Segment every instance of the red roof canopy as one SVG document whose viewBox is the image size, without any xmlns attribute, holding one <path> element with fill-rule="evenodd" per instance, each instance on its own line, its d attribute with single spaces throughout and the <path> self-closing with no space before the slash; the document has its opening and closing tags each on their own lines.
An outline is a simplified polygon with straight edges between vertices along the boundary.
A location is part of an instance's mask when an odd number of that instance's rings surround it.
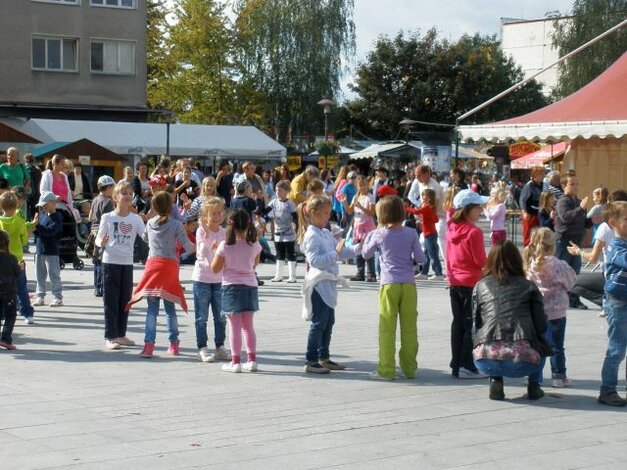
<svg viewBox="0 0 627 470">
<path fill-rule="evenodd" d="M 627 51 L 602 74 L 582 88 L 563 99 L 531 113 L 498 122 L 498 124 L 512 124 L 554 122 L 571 122 L 621 120 L 627 119 Z"/>
</svg>

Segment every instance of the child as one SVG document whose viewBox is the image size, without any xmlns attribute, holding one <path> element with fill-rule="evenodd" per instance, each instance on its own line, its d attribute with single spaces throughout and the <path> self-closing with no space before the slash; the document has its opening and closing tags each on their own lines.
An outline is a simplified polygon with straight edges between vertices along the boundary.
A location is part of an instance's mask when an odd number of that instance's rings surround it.
<svg viewBox="0 0 627 470">
<path fill-rule="evenodd" d="M 576 273 L 567 263 L 555 257 L 556 246 L 555 235 L 549 228 L 542 227 L 533 231 L 530 244 L 525 248 L 525 261 L 527 268 L 527 278 L 532 281 L 539 287 L 544 299 L 544 309 L 549 321 L 548 337 L 552 348 L 551 364 L 552 376 L 552 386 L 556 388 L 566 387 L 572 385 L 566 374 L 566 360 L 564 350 L 564 344 L 567 312 L 568 306 L 568 292 L 575 284 Z"/>
<path fill-rule="evenodd" d="M 459 186 L 451 185 L 445 190 L 443 205 L 443 207 L 446 212 L 446 218 L 447 226 L 449 226 L 451 222 L 452 218 L 456 211 L 453 202 L 455 197 L 459 191 Z"/>
<path fill-rule="evenodd" d="M 541 227 L 544 227 L 554 231 L 554 222 L 556 215 L 555 210 L 555 206 L 556 202 L 555 195 L 552 191 L 543 191 L 540 196 L 539 211 L 539 222 Z"/>
<path fill-rule="evenodd" d="M 37 301 L 33 302 L 33 306 L 41 306 L 45 304 L 46 280 L 49 274 L 51 284 L 51 288 L 54 299 L 48 306 L 53 307 L 63 306 L 62 284 L 60 276 L 59 247 L 62 231 L 62 215 L 56 211 L 57 197 L 53 192 L 43 191 L 37 204 L 41 211 L 35 227 L 36 253 L 35 258 L 37 283 L 36 288 Z"/>
<path fill-rule="evenodd" d="M 235 210 L 242 209 L 246 210 L 249 215 L 250 220 L 252 221 L 254 216 L 253 214 L 257 209 L 257 205 L 254 199 L 250 195 L 252 192 L 252 186 L 248 181 L 244 180 L 239 182 L 236 187 L 236 196 L 230 200 L 230 209 Z"/>
<path fill-rule="evenodd" d="M 415 277 L 419 279 L 439 280 L 443 279 L 442 270 L 442 266 L 439 258 L 438 235 L 436 228 L 436 224 L 439 220 L 436 210 L 436 194 L 434 190 L 426 188 L 422 191 L 421 196 L 422 204 L 420 208 L 412 208 L 408 206 L 405 209 L 406 212 L 414 215 L 420 215 L 422 218 L 422 231 L 424 238 L 426 255 L 422 268 L 421 273 Z M 434 276 L 428 276 L 430 264 L 433 263 Z"/>
<path fill-rule="evenodd" d="M 627 202 L 612 202 L 608 213 L 608 225 L 614 230 L 615 238 L 610 242 L 605 262 L 604 309 L 608 326 L 608 346 L 602 370 L 602 383 L 598 401 L 603 404 L 611 406 L 627 406 L 627 401 L 617 394 L 618 371 L 621 363 L 625 358 L 627 347 Z"/>
<path fill-rule="evenodd" d="M 27 244 L 29 228 L 23 219 L 17 214 L 18 198 L 11 192 L 5 192 L 0 197 L 0 207 L 5 215 L 0 217 L 0 229 L 5 231 L 9 238 L 9 253 L 15 256 L 21 269 L 17 281 L 17 294 L 18 306 L 20 313 L 24 318 L 24 322 L 28 325 L 34 323 L 34 311 L 31 305 L 28 291 L 25 264 L 23 257 L 23 247 Z M 33 223 L 28 223 L 34 227 L 38 218 L 36 215 Z"/>
<path fill-rule="evenodd" d="M 105 323 L 105 347 L 110 350 L 117 349 L 121 346 L 134 346 L 135 342 L 126 337 L 128 318 L 128 312 L 125 307 L 131 298 L 133 286 L 133 251 L 136 236 L 143 235 L 145 227 L 141 217 L 134 213 L 130 212 L 134 194 L 131 184 L 124 179 L 113 188 L 112 197 L 116 207 L 114 211 L 104 214 L 100 222 L 99 228 L 95 242 L 96 246 L 103 248 L 102 265 L 103 288 Z"/>
<path fill-rule="evenodd" d="M 195 246 L 197 242 L 196 237 L 196 233 L 199 227 L 198 219 L 198 215 L 196 215 L 187 217 L 184 223 L 184 229 L 187 236 L 191 243 L 192 242 Z M 179 261 L 181 265 L 194 265 L 196 261 L 196 253 L 189 253 L 185 252 L 182 246 L 177 242 L 177 254 Z"/>
<path fill-rule="evenodd" d="M 365 238 L 368 233 L 376 229 L 376 225 L 374 220 L 375 208 L 374 198 L 369 192 L 368 180 L 365 176 L 361 175 L 357 177 L 357 191 L 349 205 L 348 198 L 344 198 L 343 203 L 345 211 L 348 215 L 354 214 L 353 221 L 353 230 L 352 241 L 354 245 L 360 244 Z M 350 279 L 353 281 L 359 281 L 376 282 L 375 259 L 371 258 L 366 261 L 359 251 L 356 255 L 357 274 Z M 367 266 L 367 279 L 366 276 L 366 264 Z"/>
<path fill-rule="evenodd" d="M 180 304 L 184 311 L 187 311 L 187 304 L 178 278 L 179 268 L 176 252 L 176 241 L 180 242 L 186 251 L 191 252 L 195 251 L 195 245 L 190 242 L 185 232 L 181 222 L 170 217 L 172 210 L 172 201 L 170 195 L 163 191 L 156 194 L 151 201 L 152 209 L 157 215 L 148 221 L 142 237 L 149 244 L 149 256 L 141 279 L 135 290 L 125 310 L 129 310 L 132 304 L 140 300 L 143 296 L 147 297 L 148 307 L 146 315 L 144 347 L 139 357 L 148 358 L 153 357 L 156 335 L 156 327 L 159 310 L 160 299 L 163 299 L 164 307 L 167 317 L 167 323 L 169 344 L 168 353 L 175 356 L 179 354 L 179 331 L 174 303 Z"/>
<path fill-rule="evenodd" d="M 506 197 L 505 192 L 500 186 L 496 186 L 491 191 L 491 197 L 487 205 L 484 209 L 484 214 L 490 222 L 491 228 L 491 233 L 490 238 L 491 242 L 491 246 L 495 246 L 496 244 L 505 240 L 507 236 L 505 225 L 506 207 L 504 202 Z"/>
<path fill-rule="evenodd" d="M 306 363 L 304 369 L 307 373 L 326 374 L 333 370 L 344 370 L 344 366 L 335 362 L 330 359 L 329 347 L 335 318 L 335 309 L 337 302 L 337 283 L 343 281 L 339 277 L 339 269 L 337 263 L 338 259 L 347 259 L 354 256 L 354 251 L 344 246 L 344 239 L 337 242 L 331 232 L 325 228 L 329 222 L 332 204 L 328 198 L 323 196 L 316 196 L 308 198 L 307 209 L 311 222 L 306 231 L 302 245 L 307 261 L 311 268 L 308 272 L 303 287 L 303 293 L 307 315 L 306 319 L 311 320 L 307 344 Z"/>
<path fill-rule="evenodd" d="M 257 241 L 257 233 L 248 212 L 242 208 L 231 213 L 228 218 L 225 240 L 219 243 L 211 264 L 213 273 L 223 272 L 222 277 L 222 314 L 226 316 L 229 324 L 230 332 L 229 338 L 232 351 L 232 357 L 231 362 L 222 366 L 222 370 L 227 372 L 238 373 L 242 371 L 254 372 L 258 370 L 256 354 L 256 335 L 253 322 L 254 312 L 258 310 L 258 289 L 255 268 L 259 261 L 261 246 Z M 246 343 L 247 355 L 247 362 L 241 366 L 242 332 Z"/>
<path fill-rule="evenodd" d="M 420 244 L 418 234 L 414 229 L 401 226 L 404 219 L 404 202 L 397 196 L 385 196 L 376 204 L 376 211 L 380 228 L 367 235 L 362 249 L 363 257 L 370 258 L 379 249 L 381 270 L 379 297 L 379 364 L 377 370 L 372 374 L 373 378 L 393 380 L 396 374 L 395 353 L 397 317 L 400 323 L 401 348 L 399 352 L 399 362 L 404 375 L 410 379 L 414 378 L 417 367 L 416 357 L 418 350 L 417 325 L 417 293 L 414 278 L 414 265 L 423 263 L 425 257 Z"/>
<path fill-rule="evenodd" d="M 202 362 L 209 362 L 230 360 L 230 352 L 224 347 L 225 339 L 225 320 L 221 313 L 221 306 L 222 272 L 214 273 L 211 268 L 215 249 L 219 243 L 225 239 L 225 230 L 221 225 L 224 219 L 225 212 L 223 199 L 215 196 L 207 196 L 199 212 L 201 223 L 196 232 L 196 260 L 192 274 L 194 302 L 195 323 L 196 339 L 199 357 Z M 214 354 L 209 353 L 207 346 L 208 339 L 207 330 L 208 314 L 210 305 L 212 311 L 214 330 L 214 338 L 215 350 Z"/>
<path fill-rule="evenodd" d="M 87 245 L 93 244 L 98 232 L 101 219 L 103 215 L 114 210 L 115 207 L 112 200 L 112 195 L 115 182 L 110 176 L 104 175 L 98 179 L 97 184 L 99 193 L 92 202 L 90 216 L 91 230 L 88 238 Z M 93 253 L 92 260 L 94 268 L 94 295 L 97 297 L 103 297 L 102 262 L 100 258 Z"/>
<path fill-rule="evenodd" d="M 473 288 L 481 276 L 483 266 L 486 260 L 485 245 L 482 231 L 475 224 L 481 217 L 481 206 L 488 202 L 489 198 L 482 196 L 468 189 L 458 191 L 453 200 L 453 206 L 456 210 L 448 227 L 447 242 L 446 270 L 450 288 L 450 295 L 453 318 L 451 329 L 451 341 L 452 357 L 450 365 L 453 376 L 462 379 L 485 378 L 486 376 L 478 372 L 473 362 L 472 349 L 472 313 L 471 304 Z"/>
<path fill-rule="evenodd" d="M 593 226 L 593 239 L 595 238 L 596 232 L 598 228 L 604 221 L 602 213 L 603 206 L 608 202 L 608 198 L 609 194 L 608 189 L 604 187 L 600 187 L 593 190 L 592 194 L 593 198 L 594 206 L 588 211 L 587 218 L 591 219 Z"/>
<path fill-rule="evenodd" d="M 8 233 L 4 230 L 0 230 L 0 265 L 2 268 L 0 271 L 0 323 L 2 323 L 2 330 L 0 340 L 0 347 L 9 350 L 13 350 L 17 349 L 12 340 L 12 334 L 17 314 L 16 304 L 17 300 L 18 279 L 22 274 L 22 270 L 18 264 L 17 258 L 9 251 L 10 241 Z"/>
<path fill-rule="evenodd" d="M 295 274 L 296 266 L 295 246 L 296 232 L 294 225 L 298 224 L 297 210 L 293 202 L 287 198 L 290 188 L 290 182 L 286 180 L 282 180 L 277 183 L 276 188 L 276 198 L 271 201 L 268 206 L 270 209 L 269 217 L 274 221 L 274 240 L 276 252 L 276 272 L 275 277 L 270 280 L 273 282 L 282 282 L 283 278 L 283 270 L 285 262 L 287 259 L 289 272 L 288 283 L 296 283 L 296 278 Z"/>
<path fill-rule="evenodd" d="M 534 283 L 526 279 L 521 255 L 518 249 L 512 242 L 505 240 L 491 249 L 483 271 L 483 277 L 477 284 L 473 292 L 473 302 L 471 323 L 473 327 L 473 352 L 474 362 L 479 371 L 490 376 L 490 385 L 489 398 L 493 400 L 505 400 L 503 377 L 528 377 L 527 398 L 536 401 L 545 395 L 541 387 L 545 358 L 551 354 L 551 347 L 545 339 L 547 324 L 542 295 Z"/>
</svg>

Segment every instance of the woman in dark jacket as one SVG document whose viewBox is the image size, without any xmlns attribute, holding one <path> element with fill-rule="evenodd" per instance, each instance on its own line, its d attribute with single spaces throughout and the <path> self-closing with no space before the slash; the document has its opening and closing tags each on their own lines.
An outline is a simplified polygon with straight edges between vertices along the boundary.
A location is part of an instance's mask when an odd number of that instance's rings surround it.
<svg viewBox="0 0 627 470">
<path fill-rule="evenodd" d="M 535 401 L 545 395 L 540 386 L 546 357 L 551 356 L 551 347 L 545 339 L 548 324 L 544 309 L 543 298 L 537 286 L 525 278 L 522 258 L 516 246 L 511 241 L 505 241 L 494 246 L 491 250 L 484 267 L 483 277 L 476 285 L 473 294 L 473 356 L 475 365 L 480 372 L 489 375 L 491 379 L 489 397 L 494 400 L 504 400 L 503 377 L 521 377 L 528 376 L 528 398 Z"/>
<path fill-rule="evenodd" d="M 70 188 L 73 192 L 75 200 L 92 199 L 93 195 L 90 182 L 88 176 L 83 171 L 82 163 L 76 162 L 73 165 L 73 172 L 68 175 L 68 180 Z M 77 185 L 77 181 L 81 182 Z"/>
</svg>

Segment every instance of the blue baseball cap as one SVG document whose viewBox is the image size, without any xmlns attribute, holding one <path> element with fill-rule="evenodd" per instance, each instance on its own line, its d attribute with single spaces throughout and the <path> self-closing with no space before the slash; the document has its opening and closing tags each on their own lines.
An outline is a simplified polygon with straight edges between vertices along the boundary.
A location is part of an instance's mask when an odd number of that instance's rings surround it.
<svg viewBox="0 0 627 470">
<path fill-rule="evenodd" d="M 469 189 L 465 189 L 458 192 L 455 196 L 453 202 L 455 209 L 461 209 L 471 204 L 482 205 L 486 204 L 490 198 L 485 196 L 482 196 L 475 192 Z"/>
</svg>

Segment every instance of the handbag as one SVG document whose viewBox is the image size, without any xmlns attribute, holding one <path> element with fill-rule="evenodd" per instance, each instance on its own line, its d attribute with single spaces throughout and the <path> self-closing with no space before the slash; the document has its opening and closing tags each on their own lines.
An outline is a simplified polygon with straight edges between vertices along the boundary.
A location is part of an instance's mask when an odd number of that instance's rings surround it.
<svg viewBox="0 0 627 470">
<path fill-rule="evenodd" d="M 94 260 L 101 261 L 103 252 L 103 248 L 97 247 L 95 243 L 97 232 L 95 231 L 91 231 L 88 236 L 85 243 L 84 247 L 84 251 L 86 255 Z"/>
</svg>

